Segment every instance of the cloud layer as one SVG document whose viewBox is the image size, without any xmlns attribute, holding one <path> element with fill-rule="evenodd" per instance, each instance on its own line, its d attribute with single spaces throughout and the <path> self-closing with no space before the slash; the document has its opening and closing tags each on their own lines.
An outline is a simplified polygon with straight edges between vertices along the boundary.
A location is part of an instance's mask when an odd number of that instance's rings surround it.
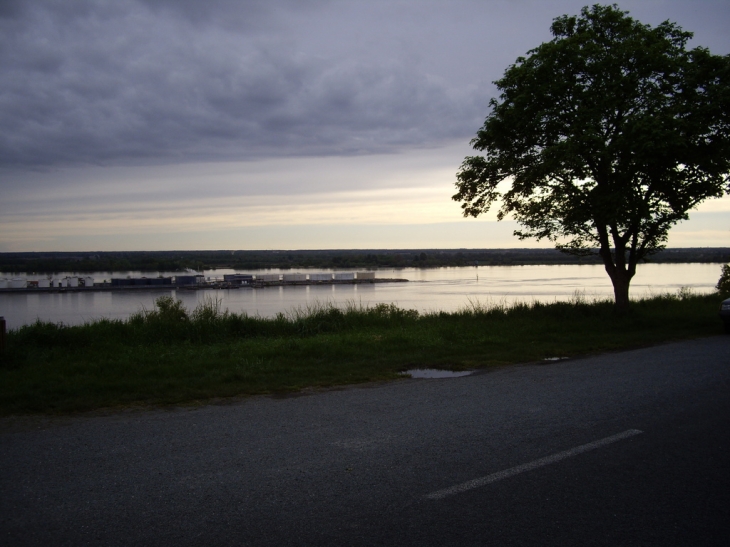
<svg viewBox="0 0 730 547">
<path fill-rule="evenodd" d="M 136 248 L 147 243 L 156 247 L 216 248 L 219 234 L 254 228 L 263 247 L 288 245 L 263 241 L 269 225 L 293 240 L 300 235 L 312 247 L 341 246 L 343 239 L 334 239 L 321 226 L 351 227 L 364 242 L 372 231 L 362 226 L 401 226 L 401 233 L 421 234 L 416 226 L 460 220 L 458 205 L 451 201 L 454 175 L 486 113 L 495 90 L 492 84 L 517 57 L 549 38 L 549 22 L 558 15 L 579 12 L 585 0 L 205 0 L 3 0 L 0 9 L 0 250 L 80 248 L 78 241 L 94 233 L 88 244 L 100 248 Z M 722 55 L 730 52 L 730 12 L 725 1 L 628 0 L 620 5 L 641 21 L 655 25 L 667 18 L 696 33 L 695 43 Z M 198 234 L 197 243 L 172 237 L 153 244 L 139 238 L 146 231 Z M 463 246 L 454 227 L 445 246 Z M 727 202 L 722 200 L 718 214 L 727 216 Z M 425 235 L 421 248 L 436 240 Z"/>
<path fill-rule="evenodd" d="M 510 2 L 503 0 L 406 1 L 264 0 L 40 0 L 33 2 L 4 0 L 0 14 L 0 166 L 109 165 L 245 159 L 283 156 L 372 154 L 412 147 L 437 146 L 453 139 L 469 139 L 481 123 L 494 90 L 491 83 L 519 55 L 548 38 L 550 19 L 562 13 L 576 13 L 583 2 L 572 0 Z M 729 17 L 721 2 L 703 2 L 704 9 L 692 9 L 696 2 L 656 1 L 628 2 L 642 20 L 678 16 L 693 24 L 697 12 L 705 11 L 705 44 Z"/>
<path fill-rule="evenodd" d="M 375 153 L 466 136 L 479 124 L 486 98 L 474 89 L 457 89 L 437 76 L 427 74 L 406 50 L 389 55 L 383 43 L 377 56 L 362 54 L 359 47 L 340 52 L 329 43 L 317 44 L 317 35 L 301 31 L 311 25 L 336 29 L 336 21 L 327 22 L 326 3 L 194 2 L 143 2 L 120 0 L 113 2 L 44 2 L 6 6 L 0 24 L 0 164 L 22 166 L 164 162 L 251 158 L 265 156 Z"/>
</svg>

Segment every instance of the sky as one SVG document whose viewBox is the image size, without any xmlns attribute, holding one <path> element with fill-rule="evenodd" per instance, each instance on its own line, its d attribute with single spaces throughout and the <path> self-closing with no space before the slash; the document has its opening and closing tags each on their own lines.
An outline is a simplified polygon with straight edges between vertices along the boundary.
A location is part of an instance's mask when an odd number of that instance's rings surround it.
<svg viewBox="0 0 730 547">
<path fill-rule="evenodd" d="M 493 212 L 476 219 L 462 218 L 459 203 L 453 201 L 455 175 L 464 157 L 473 153 L 468 144 L 483 122 L 496 89 L 492 84 L 517 57 L 551 38 L 549 30 L 553 17 L 578 13 L 586 1 L 556 0 L 95 0 L 1 0 L 0 17 L 0 251 L 88 251 L 194 249 L 480 248 L 543 247 L 550 243 L 516 239 L 514 221 L 497 222 Z M 726 0 L 633 0 L 618 3 L 635 18 L 652 26 L 669 19 L 695 35 L 689 46 L 704 46 L 715 54 L 730 54 L 730 3 Z M 730 196 L 704 203 L 670 233 L 670 247 L 730 246 Z"/>
</svg>

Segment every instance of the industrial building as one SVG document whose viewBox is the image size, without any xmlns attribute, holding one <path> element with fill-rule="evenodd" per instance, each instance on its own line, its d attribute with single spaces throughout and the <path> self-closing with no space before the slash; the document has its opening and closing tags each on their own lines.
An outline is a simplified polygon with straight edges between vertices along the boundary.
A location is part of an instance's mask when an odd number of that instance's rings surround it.
<svg viewBox="0 0 730 547">
<path fill-rule="evenodd" d="M 224 274 L 224 282 L 233 285 L 237 285 L 242 286 L 249 285 L 253 283 L 253 275 L 243 274 Z"/>
</svg>

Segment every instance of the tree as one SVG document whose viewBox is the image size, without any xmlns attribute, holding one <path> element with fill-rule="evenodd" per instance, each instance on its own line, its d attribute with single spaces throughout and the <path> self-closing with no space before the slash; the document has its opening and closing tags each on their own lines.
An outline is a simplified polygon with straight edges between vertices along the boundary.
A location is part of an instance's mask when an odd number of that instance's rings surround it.
<svg viewBox="0 0 730 547">
<path fill-rule="evenodd" d="M 722 297 L 730 296 L 730 264 L 724 264 L 721 271 L 721 276 L 717 283 L 716 288 Z"/>
<path fill-rule="evenodd" d="M 629 306 L 629 285 L 639 262 L 665 246 L 669 227 L 688 217 L 688 212 L 704 200 L 730 192 L 730 56 L 716 56 L 704 48 L 685 49 L 692 34 L 667 21 L 653 28 L 633 19 L 616 5 L 584 7 L 579 16 L 560 16 L 551 23 L 552 38 L 516 60 L 495 83 L 501 94 L 490 101 L 490 113 L 470 145 L 485 155 L 466 157 L 458 172 L 454 200 L 461 201 L 464 216 L 477 216 L 498 202 L 498 220 L 511 216 L 521 225 L 515 236 L 551 240 L 558 249 L 574 254 L 599 253 L 613 284 L 616 306 L 621 310 Z"/>
</svg>

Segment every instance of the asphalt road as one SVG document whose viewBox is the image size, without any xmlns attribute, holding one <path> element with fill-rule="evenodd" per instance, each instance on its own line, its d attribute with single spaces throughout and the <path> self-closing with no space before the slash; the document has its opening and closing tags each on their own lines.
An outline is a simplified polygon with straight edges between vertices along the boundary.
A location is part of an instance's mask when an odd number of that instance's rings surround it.
<svg viewBox="0 0 730 547">
<path fill-rule="evenodd" d="M 730 335 L 548 364 L 522 365 L 454 379 L 412 380 L 323 392 L 285 399 L 258 397 L 227 405 L 46 420 L 3 420 L 0 427 L 0 545 L 18 545 L 419 545 L 730 545 Z"/>
</svg>

